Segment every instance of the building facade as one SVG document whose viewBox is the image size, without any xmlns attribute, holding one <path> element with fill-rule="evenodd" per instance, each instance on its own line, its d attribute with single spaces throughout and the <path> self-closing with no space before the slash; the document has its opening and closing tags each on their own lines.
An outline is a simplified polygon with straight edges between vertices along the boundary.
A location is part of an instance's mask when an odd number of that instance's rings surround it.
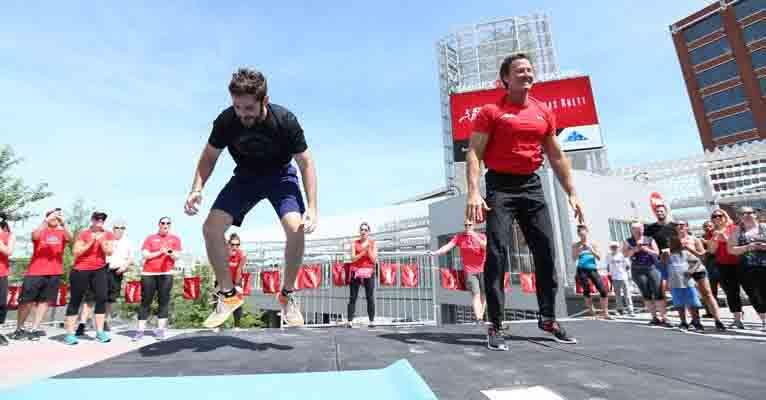
<svg viewBox="0 0 766 400">
<path fill-rule="evenodd" d="M 766 47 L 766 0 L 721 0 L 671 25 L 670 30 L 676 49 L 703 147 L 710 152 L 717 147 L 766 138 Z"/>
</svg>

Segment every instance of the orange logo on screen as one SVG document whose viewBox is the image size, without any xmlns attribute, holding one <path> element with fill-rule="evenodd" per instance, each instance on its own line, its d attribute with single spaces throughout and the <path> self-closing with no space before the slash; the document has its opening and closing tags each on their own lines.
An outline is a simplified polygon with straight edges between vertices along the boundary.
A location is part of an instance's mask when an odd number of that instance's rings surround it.
<svg viewBox="0 0 766 400">
<path fill-rule="evenodd" d="M 652 192 L 650 195 L 650 206 L 653 212 L 657 212 L 656 211 L 657 206 L 661 205 L 665 205 L 665 203 L 664 199 L 660 193 L 656 192 Z"/>
</svg>

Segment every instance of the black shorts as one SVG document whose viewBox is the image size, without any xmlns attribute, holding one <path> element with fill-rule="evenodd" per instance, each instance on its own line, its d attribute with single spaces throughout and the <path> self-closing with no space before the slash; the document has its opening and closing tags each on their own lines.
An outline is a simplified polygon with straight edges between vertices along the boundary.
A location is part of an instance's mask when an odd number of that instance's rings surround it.
<svg viewBox="0 0 766 400">
<path fill-rule="evenodd" d="M 46 275 L 42 276 L 25 276 L 23 281 L 21 293 L 19 300 L 20 304 L 35 302 L 40 303 L 55 301 L 57 298 L 60 282 L 61 275 Z"/>
<path fill-rule="evenodd" d="M 115 270 L 109 269 L 109 263 L 106 266 L 107 269 L 105 275 L 106 275 L 107 295 L 107 303 L 116 303 L 120 295 L 123 277 L 123 274 L 117 274 Z M 95 303 L 95 296 L 92 290 L 88 289 L 84 294 L 83 301 L 87 303 Z"/>
</svg>

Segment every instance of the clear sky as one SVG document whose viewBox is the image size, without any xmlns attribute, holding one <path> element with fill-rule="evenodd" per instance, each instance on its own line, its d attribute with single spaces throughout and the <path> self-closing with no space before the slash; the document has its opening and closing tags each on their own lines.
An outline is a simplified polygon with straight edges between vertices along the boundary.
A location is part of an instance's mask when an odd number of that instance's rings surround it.
<svg viewBox="0 0 766 400">
<path fill-rule="evenodd" d="M 129 2 L 41 1 L 4 0 L 0 9 L 0 94 L 0 143 L 10 144 L 26 161 L 14 171 L 30 183 L 45 181 L 56 196 L 39 204 L 39 211 L 56 206 L 68 207 L 76 198 L 128 220 L 128 235 L 137 241 L 154 232 L 159 216 L 170 215 L 188 250 L 202 255 L 201 217 L 184 217 L 182 207 L 198 156 L 207 139 L 213 118 L 230 103 L 226 86 L 236 66 L 255 66 L 267 75 L 272 102 L 286 106 L 298 116 L 318 166 L 320 217 L 380 206 L 443 186 L 444 175 L 435 42 L 456 28 L 501 17 L 546 12 L 551 19 L 560 69 L 589 73 L 612 167 L 691 155 L 702 151 L 668 26 L 709 2 L 684 0 L 610 1 L 471 1 L 303 2 L 133 1 Z M 203 216 L 234 167 L 228 155 L 224 155 L 206 189 Z M 250 214 L 244 223 L 252 229 L 273 221 L 275 215 L 266 201 Z"/>
</svg>

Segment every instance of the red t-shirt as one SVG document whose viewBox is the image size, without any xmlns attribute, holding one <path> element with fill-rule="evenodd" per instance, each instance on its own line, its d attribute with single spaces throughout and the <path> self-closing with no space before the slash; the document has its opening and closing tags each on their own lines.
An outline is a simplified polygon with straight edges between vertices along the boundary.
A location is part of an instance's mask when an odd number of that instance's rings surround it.
<svg viewBox="0 0 766 400">
<path fill-rule="evenodd" d="M 374 267 L 374 263 L 368 254 L 366 254 L 358 260 L 356 262 L 352 263 L 351 270 L 356 270 L 360 268 L 370 268 Z M 361 239 L 355 240 L 353 245 L 355 250 L 355 254 L 358 255 L 364 251 L 362 246 Z M 367 249 L 371 249 L 375 244 L 374 240 L 368 239 L 368 245 Z"/>
<path fill-rule="evenodd" d="M 0 253 L 0 277 L 7 277 L 9 273 L 9 256 L 5 255 L 4 253 Z M 10 237 L 11 233 L 0 229 L 0 242 L 7 246 L 9 242 Z"/>
<path fill-rule="evenodd" d="M 717 240 L 718 244 L 715 255 L 716 263 L 719 265 L 733 265 L 735 266 L 739 264 L 739 257 L 728 252 L 728 244 L 726 240 Z M 733 234 L 737 227 L 735 224 L 730 224 L 725 230 L 727 237 Z"/>
<path fill-rule="evenodd" d="M 164 247 L 172 249 L 174 252 L 178 252 L 182 251 L 180 238 L 174 235 L 170 234 L 163 236 L 159 234 L 154 234 L 147 237 L 143 243 L 142 250 L 147 250 L 151 252 L 156 252 Z M 143 272 L 158 273 L 165 273 L 169 272 L 174 268 L 175 260 L 166 254 L 159 255 L 161 256 L 150 259 L 144 261 Z"/>
<path fill-rule="evenodd" d="M 104 231 L 100 239 L 88 248 L 75 259 L 74 264 L 74 269 L 82 271 L 96 270 L 102 268 L 107 264 L 106 259 L 107 256 L 103 250 L 102 243 L 106 241 L 113 241 L 114 237 L 113 233 L 109 231 Z M 94 234 L 94 232 L 89 228 L 82 231 L 78 236 L 77 240 L 85 242 L 91 241 Z"/>
<path fill-rule="evenodd" d="M 33 254 L 25 276 L 63 275 L 63 257 L 65 246 L 67 241 L 65 231 L 62 229 L 45 228 L 39 232 L 38 239 L 33 241 Z"/>
<path fill-rule="evenodd" d="M 484 155 L 484 161 L 488 169 L 503 173 L 526 175 L 534 173 L 541 165 L 543 161 L 543 152 L 542 143 L 546 136 L 556 136 L 556 122 L 554 114 L 542 103 L 532 97 L 528 97 L 527 103 L 521 106 L 508 103 L 506 95 L 496 103 L 483 106 L 474 121 L 473 131 L 489 135 Z"/>
<path fill-rule="evenodd" d="M 242 250 L 235 250 L 234 253 L 230 255 L 229 260 L 229 268 L 233 283 L 237 283 L 240 277 L 241 271 L 239 271 L 239 265 L 243 258 L 243 254 Z"/>
<path fill-rule="evenodd" d="M 476 232 L 473 236 L 464 232 L 454 236 L 450 242 L 460 249 L 460 252 L 463 263 L 463 269 L 465 273 L 472 274 L 484 272 L 484 265 L 486 258 L 486 250 L 482 248 L 479 239 L 480 238 L 484 241 L 486 241 L 486 237 L 484 234 Z"/>
</svg>

